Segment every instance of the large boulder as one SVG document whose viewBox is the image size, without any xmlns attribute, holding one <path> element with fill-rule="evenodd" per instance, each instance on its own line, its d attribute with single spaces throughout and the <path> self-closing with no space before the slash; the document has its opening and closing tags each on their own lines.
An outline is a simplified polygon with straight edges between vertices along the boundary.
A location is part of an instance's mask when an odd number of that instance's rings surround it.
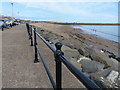
<svg viewBox="0 0 120 90">
<path fill-rule="evenodd" d="M 80 54 L 79 53 L 76 49 L 72 49 L 64 45 L 62 47 L 62 51 L 64 52 L 64 56 L 68 59 L 71 60 L 72 58 L 76 58 L 77 59 L 78 58 Z"/>
<path fill-rule="evenodd" d="M 87 46 L 89 45 L 83 44 L 79 46 L 78 50 L 81 55 L 88 57 L 90 56 L 90 52 L 92 49 L 92 47 Z"/>
<path fill-rule="evenodd" d="M 77 61 L 78 63 L 82 60 L 87 60 L 91 61 L 91 59 L 87 57 L 80 55 L 80 57 Z"/>
<path fill-rule="evenodd" d="M 108 78 L 108 81 L 112 84 L 113 84 L 117 81 L 119 73 L 116 71 L 112 70 L 108 75 L 106 78 L 107 80 Z"/>
<path fill-rule="evenodd" d="M 73 57 L 70 61 L 71 63 L 81 71 L 82 69 L 81 64 L 75 61 L 77 60 L 74 58 Z"/>
<path fill-rule="evenodd" d="M 88 57 L 95 61 L 99 62 L 105 65 L 104 69 L 107 68 L 111 67 L 114 69 L 112 70 L 117 70 L 118 72 L 118 68 L 119 64 L 118 66 L 119 62 L 118 61 L 112 58 L 109 58 L 107 54 L 106 53 L 102 53 L 100 50 L 96 49 L 93 47 L 87 46 L 89 45 L 85 45 L 83 46 L 79 46 L 79 49 L 78 50 L 81 55 Z"/>
<path fill-rule="evenodd" d="M 78 51 L 76 49 L 72 49 L 67 46 L 63 45 L 62 48 L 61 48 L 64 53 L 64 55 L 68 60 L 72 60 L 73 58 L 77 60 L 78 59 L 80 55 Z M 51 45 L 55 48 L 56 48 L 54 44 Z"/>
<path fill-rule="evenodd" d="M 79 48 L 78 50 L 80 54 L 85 56 L 89 56 L 89 53 L 83 48 Z"/>
<path fill-rule="evenodd" d="M 119 64 L 118 66 L 119 62 L 118 61 L 112 58 L 109 58 L 105 53 L 99 52 L 101 51 L 94 48 L 91 49 L 88 50 L 90 51 L 86 51 L 90 54 L 89 55 L 92 59 L 93 60 L 101 63 L 105 65 L 104 69 L 107 68 L 111 67 L 114 69 L 112 70 L 117 70 L 118 72 L 118 68 Z"/>
<path fill-rule="evenodd" d="M 107 68 L 109 69 L 105 69 L 99 72 L 93 73 L 90 75 L 90 78 L 94 81 L 102 88 L 118 88 L 119 86 L 118 81 L 118 77 L 119 73 L 116 71 L 112 70 L 112 68 Z"/>
<path fill-rule="evenodd" d="M 88 73 L 93 73 L 103 70 L 104 66 L 104 64 L 99 63 L 101 62 L 87 60 L 83 59 L 85 60 L 81 60 L 80 63 L 81 65 L 82 63 L 82 71 Z"/>
</svg>

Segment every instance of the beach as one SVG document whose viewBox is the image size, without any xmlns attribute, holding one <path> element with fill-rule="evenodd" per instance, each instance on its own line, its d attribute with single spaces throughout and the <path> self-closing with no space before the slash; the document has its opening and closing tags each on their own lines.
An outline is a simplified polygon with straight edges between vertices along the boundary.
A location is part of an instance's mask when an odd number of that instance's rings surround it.
<svg viewBox="0 0 120 90">
<path fill-rule="evenodd" d="M 41 28 L 49 31 L 62 36 L 68 39 L 72 39 L 76 42 L 78 42 L 75 44 L 79 43 L 78 46 L 80 43 L 84 43 L 90 46 L 92 46 L 100 50 L 103 49 L 110 52 L 115 53 L 113 54 L 118 55 L 118 51 L 120 50 L 118 46 L 120 45 L 118 44 L 120 43 L 116 42 L 102 38 L 101 38 L 96 35 L 84 33 L 83 30 L 77 28 L 73 28 L 69 25 L 52 24 L 47 23 L 33 23 L 31 24 Z M 67 41 L 62 41 L 65 42 Z"/>
</svg>

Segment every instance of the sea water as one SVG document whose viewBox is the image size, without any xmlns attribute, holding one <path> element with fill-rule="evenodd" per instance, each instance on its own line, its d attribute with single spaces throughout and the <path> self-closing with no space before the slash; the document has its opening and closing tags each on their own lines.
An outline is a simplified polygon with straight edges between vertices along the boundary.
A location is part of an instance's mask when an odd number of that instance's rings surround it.
<svg viewBox="0 0 120 90">
<path fill-rule="evenodd" d="M 77 28 L 81 29 L 87 33 L 94 34 L 98 36 L 99 37 L 100 37 L 110 40 L 117 42 L 119 42 L 120 38 L 119 31 L 120 33 L 119 28 L 120 30 L 120 25 L 75 25 L 71 27 L 76 28 Z"/>
</svg>

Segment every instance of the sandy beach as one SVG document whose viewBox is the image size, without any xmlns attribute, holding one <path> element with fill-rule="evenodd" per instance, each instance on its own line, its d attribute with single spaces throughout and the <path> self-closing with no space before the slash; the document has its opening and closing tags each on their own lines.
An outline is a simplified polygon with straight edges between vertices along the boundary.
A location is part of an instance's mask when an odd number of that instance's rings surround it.
<svg viewBox="0 0 120 90">
<path fill-rule="evenodd" d="M 72 39 L 74 40 L 74 44 L 76 44 L 76 46 L 77 46 L 82 43 L 86 44 L 100 50 L 103 49 L 107 51 L 111 52 L 118 56 L 118 51 L 120 50 L 118 46 L 119 46 L 119 43 L 113 41 L 98 37 L 98 36 L 91 34 L 84 33 L 84 31 L 79 29 L 76 29 L 69 26 L 71 25 L 62 25 L 58 24 L 42 23 L 32 23 L 32 25 L 39 27 L 43 29 L 62 36 L 65 38 L 67 38 L 67 40 L 64 40 L 61 42 L 66 43 L 64 42 L 69 42 L 69 39 L 71 40 L 70 42 L 73 42 Z"/>
</svg>

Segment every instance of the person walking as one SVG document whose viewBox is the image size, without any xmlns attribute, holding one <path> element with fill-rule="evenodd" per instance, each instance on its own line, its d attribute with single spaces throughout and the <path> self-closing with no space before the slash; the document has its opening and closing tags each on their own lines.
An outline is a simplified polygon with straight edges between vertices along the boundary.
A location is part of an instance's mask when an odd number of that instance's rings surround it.
<svg viewBox="0 0 120 90">
<path fill-rule="evenodd" d="M 4 31 L 4 26 L 0 27 L 2 28 L 2 31 Z"/>
</svg>

